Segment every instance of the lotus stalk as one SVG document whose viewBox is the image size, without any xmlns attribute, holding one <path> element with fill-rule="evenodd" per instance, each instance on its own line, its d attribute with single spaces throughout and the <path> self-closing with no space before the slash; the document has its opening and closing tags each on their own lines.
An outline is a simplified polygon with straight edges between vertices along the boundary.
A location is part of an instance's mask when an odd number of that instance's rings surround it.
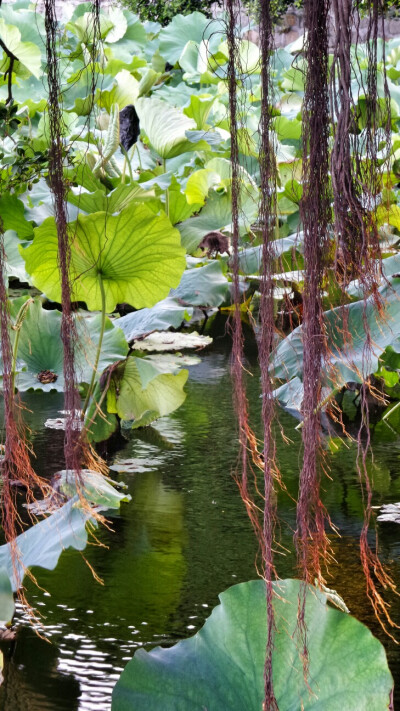
<svg viewBox="0 0 400 711">
<path fill-rule="evenodd" d="M 101 351 L 105 328 L 106 314 L 106 299 L 103 281 L 101 272 L 98 275 L 100 289 L 102 306 L 101 307 L 101 323 L 99 339 L 93 368 L 91 380 L 82 411 L 82 419 L 84 416 L 93 393 L 96 380 Z"/>
</svg>

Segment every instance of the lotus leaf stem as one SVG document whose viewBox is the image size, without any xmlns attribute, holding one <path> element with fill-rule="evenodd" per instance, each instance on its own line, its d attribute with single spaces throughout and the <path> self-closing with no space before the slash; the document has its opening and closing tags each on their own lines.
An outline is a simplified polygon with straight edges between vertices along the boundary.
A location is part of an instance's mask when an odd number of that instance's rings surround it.
<svg viewBox="0 0 400 711">
<path fill-rule="evenodd" d="M 102 308 L 101 309 L 101 325 L 99 339 L 94 363 L 93 367 L 91 380 L 82 411 L 82 419 L 84 416 L 93 393 L 97 376 L 97 372 L 101 351 L 105 328 L 106 310 L 106 303 L 104 286 L 101 272 L 98 276 L 101 295 Z"/>
</svg>

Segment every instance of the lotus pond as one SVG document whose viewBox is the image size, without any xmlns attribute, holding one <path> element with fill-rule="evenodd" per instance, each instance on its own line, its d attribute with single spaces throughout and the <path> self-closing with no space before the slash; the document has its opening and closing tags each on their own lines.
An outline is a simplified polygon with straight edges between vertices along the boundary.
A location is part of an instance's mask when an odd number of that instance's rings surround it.
<svg viewBox="0 0 400 711">
<path fill-rule="evenodd" d="M 190 368 L 186 400 L 182 407 L 150 428 L 135 432 L 129 441 L 110 442 L 107 456 L 115 480 L 124 481 L 133 500 L 108 517 L 110 527 L 98 530 L 99 545 L 87 546 L 83 555 L 72 548 L 64 552 L 54 572 L 36 568 L 39 589 L 28 580 L 28 599 L 41 616 L 37 634 L 21 607 L 16 614 L 17 633 L 14 642 L 3 642 L 4 682 L 0 689 L 2 711 L 60 711 L 110 709 L 112 688 L 137 648 L 172 644 L 195 633 L 209 616 L 219 593 L 236 583 L 254 579 L 257 548 L 253 532 L 231 474 L 236 464 L 236 425 L 233 411 L 229 364 L 231 341 L 225 334 L 225 320 L 218 316 L 206 330 L 214 339 L 213 346 L 202 353 L 201 363 Z M 366 623 L 385 644 L 395 684 L 400 682 L 399 650 L 383 634 L 366 602 L 358 549 L 363 510 L 354 463 L 356 445 L 332 451 L 330 461 L 332 481 L 324 480 L 325 497 L 334 523 L 340 527 L 341 539 L 333 537 L 333 544 L 339 551 L 338 564 L 330 567 L 330 585 L 344 598 L 354 616 Z M 63 432 L 43 427 L 43 422 L 62 407 L 62 394 L 54 393 L 27 393 L 24 397 L 40 473 L 49 476 L 60 469 L 63 459 Z M 378 425 L 373 439 L 375 506 L 400 500 L 400 438 L 395 439 L 391 431 Z M 279 449 L 279 461 L 290 492 L 294 495 L 298 485 L 298 464 L 301 435 L 295 430 L 296 419 L 283 412 L 280 421 L 292 443 Z M 400 538 L 398 525 L 384 522 L 380 526 L 381 553 L 396 579 L 400 574 Z M 285 495 L 280 495 L 282 545 L 290 546 L 295 518 L 295 504 Z M 256 418 L 260 403 L 257 382 L 256 349 L 249 331 L 247 341 L 247 356 L 254 376 L 248 382 L 251 407 Z M 279 556 L 279 575 L 293 577 L 293 559 L 289 554 Z M 400 620 L 400 601 L 393 600 L 393 619 Z M 97 583 L 86 562 L 91 565 L 104 584 Z M 385 429 L 392 442 L 385 442 Z"/>
</svg>

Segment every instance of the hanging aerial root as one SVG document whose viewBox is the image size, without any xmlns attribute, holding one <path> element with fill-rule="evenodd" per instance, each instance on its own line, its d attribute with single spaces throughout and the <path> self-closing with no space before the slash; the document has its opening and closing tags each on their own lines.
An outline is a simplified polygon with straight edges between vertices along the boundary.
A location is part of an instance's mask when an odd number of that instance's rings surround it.
<svg viewBox="0 0 400 711">
<path fill-rule="evenodd" d="M 21 586 L 23 576 L 26 571 L 18 549 L 17 536 L 23 529 L 23 524 L 19 514 L 17 505 L 18 491 L 24 490 L 25 498 L 28 503 L 34 502 L 36 497 L 48 495 L 51 488 L 45 481 L 35 473 L 31 463 L 31 451 L 28 444 L 27 431 L 22 419 L 22 409 L 14 390 L 16 359 L 11 341 L 12 325 L 10 317 L 7 289 L 6 262 L 6 256 L 4 250 L 4 234 L 0 230 L 0 336 L 3 371 L 2 378 L 2 385 L 4 405 L 4 429 L 5 438 L 2 452 L 0 458 L 2 525 L 6 541 L 10 547 L 13 568 L 19 594 L 23 600 L 23 595 Z M 24 570 L 21 576 L 20 569 Z"/>
<path fill-rule="evenodd" d="M 365 82 L 361 84 L 360 91 L 365 95 L 364 159 L 356 153 L 357 179 L 363 190 L 365 204 L 368 210 L 368 232 L 371 245 L 370 252 L 375 261 L 375 270 L 369 263 L 371 284 L 368 285 L 378 311 L 379 318 L 385 318 L 384 307 L 378 291 L 381 279 L 381 258 L 378 233 L 375 215 L 383 185 L 383 173 L 388 168 L 391 148 L 391 104 L 385 68 L 385 51 L 384 6 L 382 0 L 369 0 L 369 19 L 366 42 L 368 63 Z M 363 381 L 360 387 L 361 422 L 358 434 L 357 468 L 364 504 L 364 520 L 360 538 L 360 558 L 366 582 L 366 591 L 377 618 L 385 632 L 394 640 L 394 637 L 389 628 L 400 628 L 392 619 L 389 612 L 389 605 L 383 596 L 386 590 L 399 595 L 395 583 L 379 559 L 377 533 L 373 551 L 369 539 L 369 528 L 372 517 L 372 489 L 367 466 L 367 457 L 371 448 L 371 439 L 369 417 L 369 393 L 384 402 L 384 397 L 371 383 L 369 377 L 371 357 L 374 346 L 371 336 L 367 315 L 366 292 L 364 302 L 363 325 L 366 337 L 363 353 L 362 373 Z M 378 64 L 379 72 L 383 71 L 383 98 L 378 98 Z M 382 56 L 377 52 L 380 45 L 379 34 L 382 38 Z"/>
</svg>

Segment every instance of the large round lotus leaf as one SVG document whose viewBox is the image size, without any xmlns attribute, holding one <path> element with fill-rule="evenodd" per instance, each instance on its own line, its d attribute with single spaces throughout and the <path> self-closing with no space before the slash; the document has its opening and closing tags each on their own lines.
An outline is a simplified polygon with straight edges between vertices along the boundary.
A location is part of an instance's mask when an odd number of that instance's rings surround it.
<svg viewBox="0 0 400 711">
<path fill-rule="evenodd" d="M 132 204 L 114 217 L 100 211 L 86 216 L 81 215 L 69 227 L 72 236 L 70 273 L 73 285 L 74 298 L 85 302 L 90 310 L 100 310 L 102 305 L 100 283 L 100 276 L 104 286 L 107 312 L 113 311 L 118 303 L 128 303 L 136 308 L 150 307 L 168 295 L 170 289 L 178 285 L 185 266 L 184 251 L 181 246 L 179 233 L 164 214 L 156 215 L 145 205 Z M 36 229 L 33 244 L 23 251 L 27 272 L 31 275 L 34 285 L 51 299 L 59 302 L 61 298 L 57 248 L 57 236 L 54 218 L 48 218 Z"/>
<path fill-rule="evenodd" d="M 219 20 L 211 20 L 203 14 L 199 12 L 194 12 L 189 15 L 185 16 L 181 14 L 177 14 L 168 25 L 162 29 L 159 35 L 159 52 L 169 63 L 174 64 L 178 61 L 183 50 L 189 40 L 194 42 L 199 45 L 203 40 L 209 40 L 209 52 L 216 52 L 224 30 L 223 23 Z"/>
<path fill-rule="evenodd" d="M 263 674 L 266 645 L 266 618 L 265 583 L 260 580 L 233 586 L 220 596 L 221 604 L 216 607 L 202 629 L 193 637 L 180 642 L 170 649 L 156 648 L 149 653 L 139 650 L 123 672 L 113 692 L 112 711 L 245 711 L 261 711 L 263 700 Z M 301 582 L 296 580 L 286 580 L 274 585 L 279 596 L 274 603 L 277 627 L 273 657 L 273 668 L 275 692 L 280 711 L 380 711 L 389 708 L 389 698 L 393 684 L 383 647 L 366 627 L 350 616 L 328 606 L 326 596 L 310 586 L 307 591 L 306 616 L 310 662 L 308 682 L 312 690 L 311 695 L 304 680 L 303 666 L 296 643 L 298 600 Z"/>
</svg>

